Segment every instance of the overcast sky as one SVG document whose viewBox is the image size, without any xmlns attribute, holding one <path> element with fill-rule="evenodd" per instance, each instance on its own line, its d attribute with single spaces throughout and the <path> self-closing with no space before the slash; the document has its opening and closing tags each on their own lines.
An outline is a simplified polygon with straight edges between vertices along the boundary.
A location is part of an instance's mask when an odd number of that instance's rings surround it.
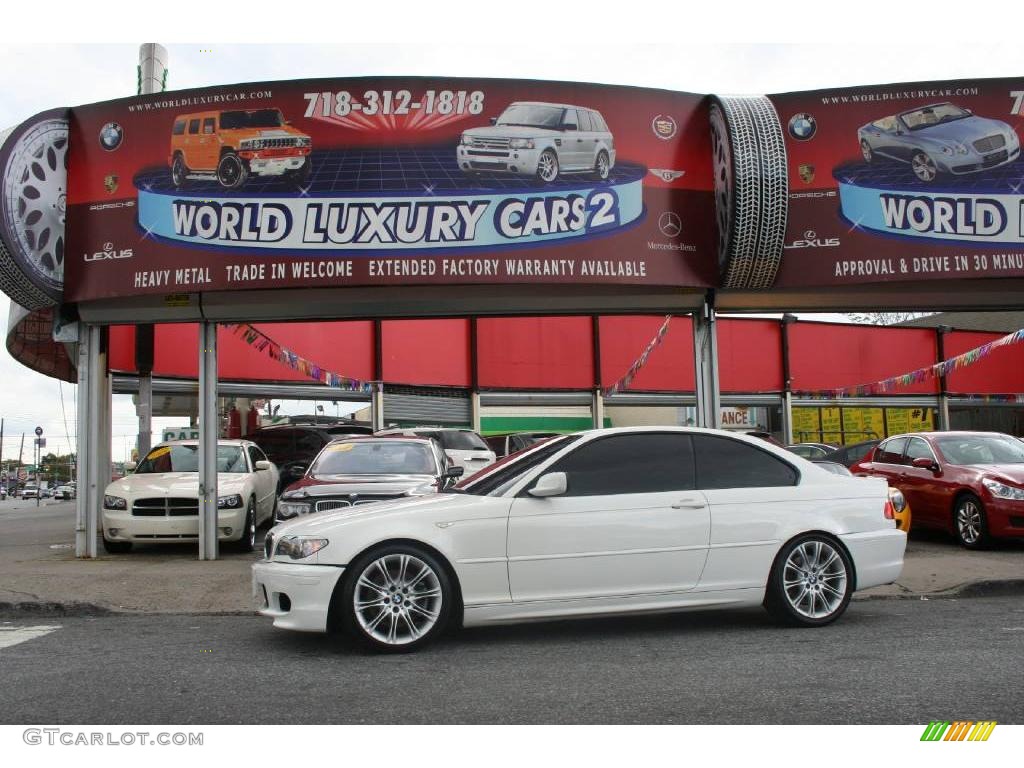
<svg viewBox="0 0 1024 768">
<path fill-rule="evenodd" d="M 168 43 L 170 90 L 249 81 L 370 75 L 439 75 L 577 80 L 717 93 L 766 93 L 891 82 L 1024 75 L 1024 48 L 1019 41 L 934 45 L 935 40 L 898 39 L 868 46 L 842 40 L 844 26 L 836 26 L 838 40 L 812 45 L 774 44 L 710 45 L 691 42 L 727 38 L 722 25 L 701 29 L 685 24 L 684 3 L 658 5 L 658 13 L 641 14 L 644 3 L 632 2 L 623 18 L 609 19 L 588 34 L 553 35 L 574 41 L 544 44 L 465 46 L 452 42 L 466 37 L 448 30 L 445 18 L 426 23 L 418 40 L 437 40 L 433 43 L 335 45 Z M 136 93 L 137 44 L 24 46 L 5 44 L 0 50 L 0 131 L 44 109 L 107 100 Z M 67 429 L 61 407 L 59 383 L 23 368 L 0 350 L 0 415 L 5 418 L 4 458 L 17 454 L 20 435 L 42 425 L 52 448 L 63 452 L 75 437 L 75 386 L 63 384 Z M 119 396 L 115 405 L 113 455 L 120 459 L 133 442 L 137 421 L 129 398 Z M 792 21 L 777 38 L 830 39 L 808 25 L 801 12 L 791 9 Z M 496 41 L 509 16 L 493 17 Z M 0 323 L 6 323 L 8 301 L 0 296 Z M 320 34 L 354 28 L 339 23 L 319 30 Z M 523 40 L 543 39 L 523 26 Z M 1019 5 L 1013 5 L 1008 21 L 1021 18 Z M 409 37 L 408 26 L 395 32 L 394 39 Z M 303 30 L 314 24 L 303 10 Z M 393 3 L 387 3 L 390 14 L 400 15 Z M 944 24 L 959 25 L 959 18 L 947 18 Z M 206 31 L 224 30 L 224 26 L 208 25 Z M 929 30 L 938 21 L 929 15 Z M 970 17 L 970 5 L 959 9 Z M 478 8 L 459 3 L 455 8 Z M 26 28 L 16 23 L 6 29 Z M 507 9 L 524 7 L 514 2 Z"/>
</svg>

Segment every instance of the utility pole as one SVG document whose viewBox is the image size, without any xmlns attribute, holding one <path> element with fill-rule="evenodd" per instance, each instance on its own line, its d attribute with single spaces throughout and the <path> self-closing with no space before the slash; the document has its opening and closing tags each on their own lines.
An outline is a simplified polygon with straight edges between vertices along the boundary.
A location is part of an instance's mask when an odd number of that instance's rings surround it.
<svg viewBox="0 0 1024 768">
<path fill-rule="evenodd" d="M 23 449 L 24 445 L 24 441 L 25 435 L 22 433 L 20 446 L 19 451 L 19 455 L 18 464 L 16 470 L 16 488 L 17 490 L 17 485 L 20 481 L 20 473 L 22 465 Z"/>
</svg>

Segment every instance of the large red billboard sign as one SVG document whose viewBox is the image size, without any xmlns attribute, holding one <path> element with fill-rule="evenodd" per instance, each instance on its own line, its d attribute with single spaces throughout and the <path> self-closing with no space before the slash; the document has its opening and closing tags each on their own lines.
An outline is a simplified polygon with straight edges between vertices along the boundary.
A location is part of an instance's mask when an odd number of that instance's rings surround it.
<svg viewBox="0 0 1024 768">
<path fill-rule="evenodd" d="M 1024 78 L 858 87 L 770 96 L 784 133 L 788 168 L 789 195 L 783 257 L 773 285 L 785 287 L 1012 276 L 1024 276 L 1024 165 L 1021 161 L 1021 136 L 1024 131 Z"/>
<path fill-rule="evenodd" d="M 611 283 L 712 286 L 717 277 L 705 100 L 698 95 L 623 87 L 519 81 L 397 78 L 301 81 L 241 85 L 132 98 L 71 109 L 69 134 L 65 301 L 78 301 L 127 295 L 226 290 L 388 284 L 521 283 Z"/>
</svg>

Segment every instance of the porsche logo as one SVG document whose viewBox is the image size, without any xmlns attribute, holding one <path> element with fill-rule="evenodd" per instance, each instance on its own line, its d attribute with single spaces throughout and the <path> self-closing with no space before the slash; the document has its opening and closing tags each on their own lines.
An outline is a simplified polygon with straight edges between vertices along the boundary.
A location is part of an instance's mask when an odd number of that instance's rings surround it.
<svg viewBox="0 0 1024 768">
<path fill-rule="evenodd" d="M 104 177 L 104 187 L 108 194 L 113 194 L 118 188 L 119 179 L 117 175 L 111 174 Z"/>
<path fill-rule="evenodd" d="M 815 174 L 815 168 L 812 164 L 800 164 L 798 168 L 798 172 L 801 179 L 805 184 L 809 184 L 814 180 Z"/>
</svg>

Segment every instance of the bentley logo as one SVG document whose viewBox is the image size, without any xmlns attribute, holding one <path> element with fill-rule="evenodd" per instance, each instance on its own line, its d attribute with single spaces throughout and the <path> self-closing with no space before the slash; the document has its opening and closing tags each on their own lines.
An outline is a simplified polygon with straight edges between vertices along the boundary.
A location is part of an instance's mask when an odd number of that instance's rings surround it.
<svg viewBox="0 0 1024 768">
<path fill-rule="evenodd" d="M 798 172 L 801 179 L 806 185 L 812 182 L 815 176 L 815 168 L 813 165 L 804 163 L 798 166 Z"/>
<path fill-rule="evenodd" d="M 114 194 L 118 188 L 119 178 L 116 174 L 110 174 L 104 177 L 104 187 L 108 194 Z"/>
<path fill-rule="evenodd" d="M 670 183 L 677 179 L 682 177 L 685 173 L 685 171 L 681 171 L 666 169 L 658 169 L 652 168 L 648 171 L 667 183 Z"/>
</svg>

